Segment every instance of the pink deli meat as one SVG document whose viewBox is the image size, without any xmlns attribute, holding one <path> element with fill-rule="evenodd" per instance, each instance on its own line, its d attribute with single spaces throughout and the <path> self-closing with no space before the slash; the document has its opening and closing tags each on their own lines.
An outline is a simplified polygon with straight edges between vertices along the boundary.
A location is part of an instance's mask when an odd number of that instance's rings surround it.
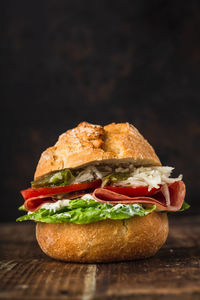
<svg viewBox="0 0 200 300">
<path fill-rule="evenodd" d="M 186 191 L 184 182 L 180 180 L 180 181 L 175 182 L 172 184 L 168 185 L 170 197 L 170 203 L 167 201 L 163 193 L 160 191 L 150 197 L 148 196 L 142 196 L 132 197 L 121 194 L 102 188 L 98 188 L 93 192 L 93 196 L 97 201 L 105 203 L 118 204 L 120 203 L 125 204 L 132 204 L 136 203 L 145 204 L 151 204 L 156 205 L 158 210 L 173 211 L 178 211 L 181 207 L 183 203 L 185 197 L 185 193 Z"/>
<path fill-rule="evenodd" d="M 24 206 L 27 211 L 31 211 L 32 212 L 36 211 L 45 203 L 53 203 L 59 200 L 53 197 L 55 196 L 46 196 L 40 195 L 42 196 L 33 197 L 28 199 L 24 202 Z M 82 197 L 82 196 L 86 194 L 82 192 L 83 193 L 76 193 L 68 195 L 67 194 L 67 199 L 74 199 Z"/>
</svg>

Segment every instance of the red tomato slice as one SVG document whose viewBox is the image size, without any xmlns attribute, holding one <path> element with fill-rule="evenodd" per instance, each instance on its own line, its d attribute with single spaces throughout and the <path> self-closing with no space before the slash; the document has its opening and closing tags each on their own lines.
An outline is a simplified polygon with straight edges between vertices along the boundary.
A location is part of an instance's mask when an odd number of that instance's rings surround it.
<svg viewBox="0 0 200 300">
<path fill-rule="evenodd" d="M 23 195 L 24 200 L 26 200 L 33 197 L 44 196 L 49 196 L 57 194 L 66 193 L 75 191 L 84 190 L 92 188 L 94 188 L 94 189 L 100 186 L 101 184 L 101 180 L 97 180 L 90 182 L 86 182 L 74 184 L 69 185 L 52 187 L 30 188 L 21 191 L 22 197 Z"/>
<path fill-rule="evenodd" d="M 141 196 L 152 195 L 156 193 L 160 190 L 160 186 L 159 188 L 152 188 L 149 192 L 148 190 L 148 186 L 129 187 L 130 186 L 126 187 L 109 186 L 105 186 L 104 188 L 120 194 L 128 196 Z"/>
</svg>

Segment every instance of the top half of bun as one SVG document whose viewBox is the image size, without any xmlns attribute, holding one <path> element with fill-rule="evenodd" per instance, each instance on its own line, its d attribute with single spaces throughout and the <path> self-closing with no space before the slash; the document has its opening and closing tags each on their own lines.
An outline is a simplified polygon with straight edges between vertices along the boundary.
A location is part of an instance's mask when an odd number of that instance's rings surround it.
<svg viewBox="0 0 200 300">
<path fill-rule="evenodd" d="M 114 123 L 104 126 L 95 125 L 85 122 L 81 122 L 76 128 L 68 130 L 60 136 L 55 145 L 45 150 L 42 154 L 38 163 L 34 177 L 36 179 L 41 176 L 55 170 L 66 168 L 74 168 L 91 163 L 105 162 L 106 163 L 123 163 L 130 162 L 136 165 L 148 166 L 153 165 L 157 166 L 161 165 L 160 161 L 151 145 L 148 142 L 139 132 L 134 126 L 128 123 Z"/>
</svg>

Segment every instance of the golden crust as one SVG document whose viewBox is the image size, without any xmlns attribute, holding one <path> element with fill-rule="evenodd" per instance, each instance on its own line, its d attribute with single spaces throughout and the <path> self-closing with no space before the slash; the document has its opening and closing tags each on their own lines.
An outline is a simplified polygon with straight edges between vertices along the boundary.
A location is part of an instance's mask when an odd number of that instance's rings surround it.
<svg viewBox="0 0 200 300">
<path fill-rule="evenodd" d="M 82 225 L 63 223 L 48 224 L 46 223 L 37 223 L 36 230 L 36 236 L 39 244 L 44 253 L 51 257 L 59 260 L 75 262 L 103 262 L 120 261 L 145 258 L 152 256 L 157 252 L 166 241 L 168 234 L 168 221 L 167 214 L 163 213 L 153 212 L 144 217 L 134 217 L 127 220 L 105 220 L 94 223 Z"/>
<path fill-rule="evenodd" d="M 137 165 L 141 165 L 145 166 L 152 165 L 161 165 L 160 161 L 151 145 L 144 138 L 134 126 L 128 123 L 113 123 L 103 127 L 98 125 L 94 125 L 86 122 L 81 122 L 76 128 L 68 130 L 60 136 L 56 144 L 43 152 L 37 166 L 34 178 L 36 179 L 41 176 L 52 171 L 67 168 L 75 168 L 89 163 L 103 161 L 108 163 L 112 161 L 119 160 L 122 162 L 127 160 Z"/>
</svg>

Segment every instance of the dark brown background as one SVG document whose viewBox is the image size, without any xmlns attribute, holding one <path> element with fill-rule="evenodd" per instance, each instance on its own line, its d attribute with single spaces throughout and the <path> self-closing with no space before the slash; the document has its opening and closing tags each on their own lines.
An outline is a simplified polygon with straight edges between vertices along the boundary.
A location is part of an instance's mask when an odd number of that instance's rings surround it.
<svg viewBox="0 0 200 300">
<path fill-rule="evenodd" d="M 3 124 L 1 128 L 1 159 L 1 170 L 3 187 L 1 199 L 2 203 L 1 221 L 13 221 L 19 214 L 16 209 L 22 202 L 19 190 L 27 187 L 33 176 L 34 170 L 41 153 L 45 148 L 55 143 L 57 136 L 69 128 L 73 127 L 82 120 L 102 124 L 127 121 L 134 124 L 154 146 L 164 164 L 176 167 L 176 174 L 183 173 L 187 188 L 187 201 L 193 205 L 188 213 L 195 213 L 199 210 L 200 126 L 199 116 L 200 108 L 200 1 L 130 1 L 121 0 L 109 1 L 85 1 L 81 0 L 45 1 L 40 0 L 28 1 L 3 0 L 1 12 L 4 25 L 1 43 L 1 63 L 3 91 L 1 106 Z"/>
</svg>

